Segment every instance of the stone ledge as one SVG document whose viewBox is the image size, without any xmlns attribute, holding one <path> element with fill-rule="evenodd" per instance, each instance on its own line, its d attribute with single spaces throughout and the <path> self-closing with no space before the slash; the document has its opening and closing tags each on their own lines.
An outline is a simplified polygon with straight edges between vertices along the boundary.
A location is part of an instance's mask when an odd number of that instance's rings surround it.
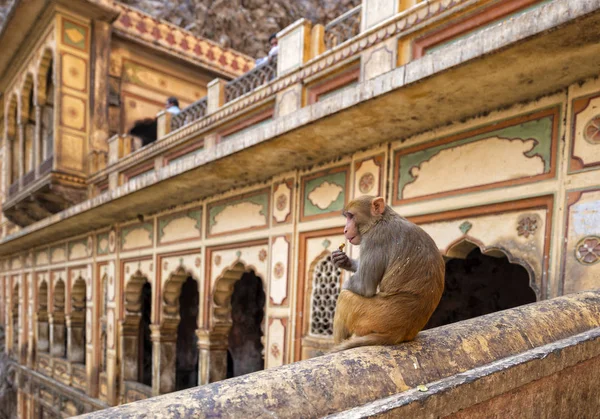
<svg viewBox="0 0 600 419">
<path fill-rule="evenodd" d="M 600 327 L 600 291 L 580 293 L 519 307 L 430 330 L 420 333 L 414 341 L 393 347 L 375 347 L 361 348 L 323 356 L 273 369 L 247 375 L 90 414 L 88 418 L 126 417 L 131 418 L 154 417 L 218 417 L 249 418 L 261 417 L 296 418 L 301 411 L 303 417 L 320 417 L 354 408 L 399 393 L 412 391 L 416 387 L 479 368 L 530 351 L 534 356 L 536 348 L 548 352 L 548 348 L 541 348 Z"/>
<path fill-rule="evenodd" d="M 596 75 L 600 60 L 597 50 L 597 37 L 600 33 L 600 3 L 556 0 L 507 22 L 498 24 L 470 37 L 435 51 L 428 58 L 417 60 L 291 114 L 249 131 L 244 137 L 221 143 L 175 165 L 163 168 L 135 182 L 131 182 L 41 221 L 3 239 L 0 243 L 0 255 L 11 254 L 46 240 L 56 240 L 137 217 L 141 206 L 147 215 L 165 208 L 165 203 L 177 199 L 180 204 L 206 198 L 224 191 L 266 180 L 283 171 L 299 169 L 335 159 L 370 146 L 412 135 L 486 111 L 550 93 L 584 78 Z M 443 60 L 445 56 L 461 53 L 461 61 Z M 444 70 L 430 64 L 437 61 L 454 66 Z M 282 157 L 276 164 L 269 164 L 275 151 Z M 469 47 L 482 54 L 474 58 L 469 51 Z"/>
</svg>

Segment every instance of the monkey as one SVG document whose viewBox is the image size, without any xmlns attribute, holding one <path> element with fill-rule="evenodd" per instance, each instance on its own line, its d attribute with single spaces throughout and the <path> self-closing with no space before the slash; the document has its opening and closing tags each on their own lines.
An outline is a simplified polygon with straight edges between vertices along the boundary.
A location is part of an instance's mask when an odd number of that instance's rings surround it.
<svg viewBox="0 0 600 419">
<path fill-rule="evenodd" d="M 337 301 L 333 327 L 335 345 L 331 353 L 360 346 L 391 345 L 412 340 L 426 324 L 440 301 L 444 287 L 445 266 L 442 255 L 434 241 L 423 229 L 402 217 L 386 204 L 383 197 L 363 196 L 348 203 L 342 213 L 346 220 L 344 231 L 345 238 L 353 245 L 360 245 L 361 249 L 359 260 L 350 259 L 341 249 L 332 252 L 332 260 L 335 266 L 355 273 L 343 285 Z"/>
</svg>

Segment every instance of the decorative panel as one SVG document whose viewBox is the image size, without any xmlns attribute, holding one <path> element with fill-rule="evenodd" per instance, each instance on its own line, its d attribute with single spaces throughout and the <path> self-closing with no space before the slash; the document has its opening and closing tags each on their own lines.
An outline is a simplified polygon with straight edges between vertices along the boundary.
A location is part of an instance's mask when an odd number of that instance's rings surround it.
<svg viewBox="0 0 600 419">
<path fill-rule="evenodd" d="M 292 220 L 292 210 L 293 206 L 292 199 L 292 194 L 294 186 L 294 179 L 288 179 L 282 182 L 274 184 L 273 191 L 273 214 L 274 224 L 279 224 L 289 222 Z"/>
<path fill-rule="evenodd" d="M 534 113 L 521 116 L 415 146 L 397 150 L 395 154 L 394 183 L 394 204 L 402 203 L 497 187 L 513 185 L 550 178 L 554 176 L 556 163 L 556 153 L 559 117 L 559 106 Z"/>
<path fill-rule="evenodd" d="M 249 231 L 268 227 L 269 221 L 268 219 L 270 198 L 269 199 L 270 192 L 267 188 L 249 194 L 209 204 L 208 209 L 207 229 L 209 237 L 236 232 Z"/>
<path fill-rule="evenodd" d="M 583 192 L 572 192 L 567 195 L 567 226 L 564 240 L 562 276 L 563 286 L 563 293 L 568 293 L 597 288 L 600 275 L 600 190 L 592 190 Z"/>
<path fill-rule="evenodd" d="M 163 244 L 179 242 L 197 239 L 201 239 L 202 229 L 202 212 L 201 208 L 196 208 L 164 216 L 158 219 L 158 243 Z"/>
<path fill-rule="evenodd" d="M 288 305 L 288 284 L 289 278 L 290 244 L 291 236 L 287 235 L 274 238 L 271 247 L 271 278 L 269 290 L 269 296 L 270 304 L 274 306 Z"/>
<path fill-rule="evenodd" d="M 301 195 L 302 199 L 301 208 L 301 221 L 324 217 L 329 217 L 338 214 L 340 214 L 348 199 L 348 186 L 349 166 L 343 166 L 304 176 L 301 180 Z"/>
<path fill-rule="evenodd" d="M 267 344 L 265 349 L 266 359 L 266 363 L 265 368 L 270 368 L 280 366 L 285 363 L 286 355 L 286 335 L 288 322 L 288 318 L 281 318 L 269 317 L 268 321 Z"/>
<path fill-rule="evenodd" d="M 572 130 L 570 171 L 573 172 L 579 171 L 584 169 L 600 167 L 600 93 L 596 95 L 575 99 L 572 105 L 573 113 Z"/>
<path fill-rule="evenodd" d="M 382 196 L 383 166 L 384 168 L 384 155 L 382 154 L 377 156 L 357 162 L 355 163 L 355 167 L 353 197 L 355 198 L 364 195 Z"/>
<path fill-rule="evenodd" d="M 152 222 L 145 222 L 124 227 L 121 231 L 121 250 L 130 250 L 150 247 L 153 245 L 154 231 L 154 226 Z"/>
</svg>

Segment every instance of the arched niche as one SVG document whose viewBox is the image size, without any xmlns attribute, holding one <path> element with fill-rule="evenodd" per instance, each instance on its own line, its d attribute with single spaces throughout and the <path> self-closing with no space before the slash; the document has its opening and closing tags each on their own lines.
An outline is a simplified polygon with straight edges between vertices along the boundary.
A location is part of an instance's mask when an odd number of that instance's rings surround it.
<svg viewBox="0 0 600 419">
<path fill-rule="evenodd" d="M 168 278 L 164 285 L 162 293 L 162 313 L 160 327 L 160 342 L 155 342 L 154 349 L 159 351 L 160 355 L 159 382 L 159 393 L 166 393 L 191 387 L 197 385 L 198 363 L 197 328 L 199 309 L 199 286 L 197 280 L 181 265 Z"/>
<path fill-rule="evenodd" d="M 37 319 L 37 348 L 39 352 L 49 352 L 49 334 L 48 311 L 48 284 L 46 280 L 42 280 L 38 288 L 38 296 Z"/>
<path fill-rule="evenodd" d="M 8 144 L 8 150 L 9 155 L 7 173 L 8 173 L 9 185 L 15 184 L 18 180 L 20 175 L 19 170 L 20 147 L 17 129 L 18 125 L 17 113 L 18 109 L 18 101 L 17 97 L 14 93 L 9 100 L 6 115 L 6 128 Z"/>
<path fill-rule="evenodd" d="M 21 107 L 20 118 L 23 125 L 23 136 L 24 142 L 23 149 L 24 157 L 23 161 L 24 169 L 24 174 L 31 172 L 34 168 L 34 147 L 36 127 L 35 95 L 34 88 L 34 79 L 32 74 L 28 72 L 21 90 Z"/>
<path fill-rule="evenodd" d="M 125 310 L 125 316 L 122 322 L 121 344 L 123 349 L 122 375 L 124 380 L 137 382 L 148 386 L 152 386 L 152 343 L 150 337 L 150 333 L 152 294 L 152 287 L 146 276 L 138 270 L 129 280 L 126 285 L 124 306 Z"/>
<path fill-rule="evenodd" d="M 19 330 L 20 332 L 19 323 L 19 285 L 17 282 L 13 287 L 11 299 L 12 325 L 13 332 L 12 333 L 12 354 L 14 358 L 18 357 L 19 351 Z"/>
<path fill-rule="evenodd" d="M 516 261 L 503 249 L 497 247 L 493 248 L 485 248 L 482 244 L 471 238 L 465 238 L 454 243 L 448 248 L 446 259 L 445 290 L 439 304 L 425 328 L 432 328 L 534 302 L 537 300 L 537 294 L 531 286 L 531 271 L 523 264 Z"/>
<path fill-rule="evenodd" d="M 45 161 L 53 155 L 54 122 L 55 94 L 54 69 L 53 51 L 48 47 L 43 54 L 38 68 L 37 79 L 37 103 L 40 107 L 40 115 L 41 131 L 38 148 L 39 152 L 39 162 Z"/>
<path fill-rule="evenodd" d="M 74 281 L 71 292 L 71 311 L 68 324 L 68 347 L 67 351 L 69 361 L 74 363 L 85 364 L 86 320 L 86 283 L 84 279 L 80 277 Z"/>
<path fill-rule="evenodd" d="M 60 358 L 66 358 L 67 340 L 65 317 L 65 310 L 66 292 L 65 283 L 62 279 L 58 279 L 54 285 L 53 296 L 53 308 L 50 319 L 50 338 L 51 346 L 50 350 L 52 356 Z"/>
<path fill-rule="evenodd" d="M 100 372 L 102 373 L 106 372 L 107 364 L 107 320 L 108 286 L 108 275 L 104 274 L 101 279 L 100 296 L 99 306 L 100 308 L 100 343 L 101 347 L 100 356 Z"/>
<path fill-rule="evenodd" d="M 210 308 L 212 325 L 208 333 L 202 334 L 200 342 L 202 368 L 206 369 L 206 375 L 201 377 L 201 384 L 222 380 L 228 377 L 228 350 L 230 359 L 229 364 L 230 375 L 236 376 L 261 369 L 265 366 L 262 359 L 264 316 L 266 297 L 264 280 L 255 274 L 255 268 L 238 261 L 224 271 L 216 280 L 213 288 L 212 303 Z M 245 305 L 251 300 L 255 300 L 252 307 Z M 252 327 L 244 326 L 246 320 L 252 323 Z M 263 363 L 253 361 L 258 355 Z M 244 306 L 246 307 L 248 317 L 244 318 Z"/>
</svg>

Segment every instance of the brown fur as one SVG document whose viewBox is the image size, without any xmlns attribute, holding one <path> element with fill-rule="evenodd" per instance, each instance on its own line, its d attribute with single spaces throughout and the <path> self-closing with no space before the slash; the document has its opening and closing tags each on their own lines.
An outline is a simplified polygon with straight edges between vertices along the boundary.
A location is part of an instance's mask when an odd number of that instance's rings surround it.
<svg viewBox="0 0 600 419">
<path fill-rule="evenodd" d="M 369 345 L 389 345 L 412 340 L 425 325 L 436 308 L 443 293 L 445 264 L 434 241 L 424 230 L 400 216 L 384 203 L 383 199 L 366 196 L 350 202 L 343 213 L 347 216 L 346 237 L 356 244 L 361 244 L 361 254 L 359 263 L 351 260 L 340 251 L 334 252 L 334 260 L 338 266 L 357 272 L 346 283 L 338 298 L 334 320 L 334 351 Z"/>
</svg>

